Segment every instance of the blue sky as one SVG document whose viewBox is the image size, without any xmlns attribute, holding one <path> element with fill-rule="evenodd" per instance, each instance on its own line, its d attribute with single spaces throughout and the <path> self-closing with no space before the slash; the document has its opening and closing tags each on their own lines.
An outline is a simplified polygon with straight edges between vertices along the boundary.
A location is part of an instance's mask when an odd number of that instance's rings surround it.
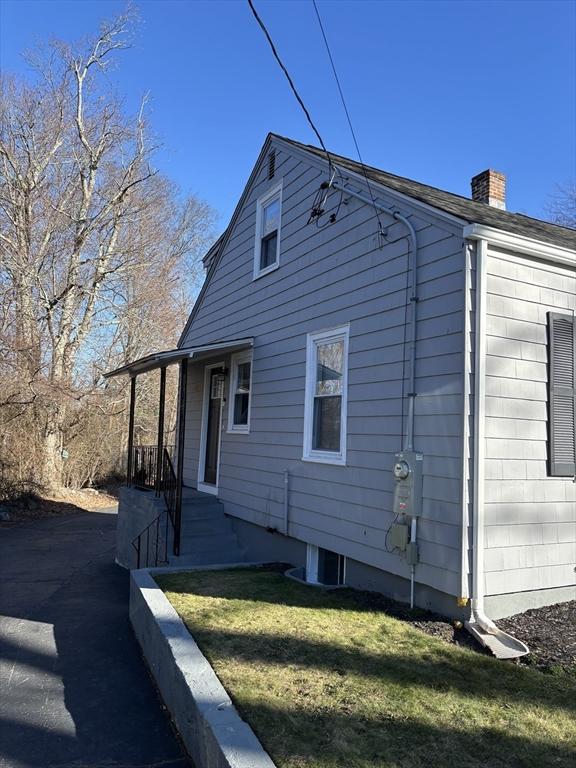
<svg viewBox="0 0 576 768">
<path fill-rule="evenodd" d="M 570 0 L 462 2 L 317 0 L 365 162 L 467 196 L 471 176 L 490 166 L 508 175 L 508 209 L 540 217 L 557 183 L 566 183 L 576 175 L 576 3 Z M 194 192 L 218 209 L 222 228 L 231 214 L 266 135 L 271 130 L 308 143 L 317 143 L 244 0 L 139 0 L 141 19 L 134 47 L 121 55 L 120 65 L 112 75 L 130 110 L 144 91 L 151 91 L 150 121 L 164 143 L 157 164 L 187 192 Z M 311 0 L 254 0 L 330 150 L 355 158 L 355 151 L 320 34 Z M 72 40 L 94 31 L 102 17 L 115 15 L 125 4 L 111 0 L 0 0 L 0 64 L 5 71 L 27 73 L 21 52 L 50 37 Z"/>
</svg>

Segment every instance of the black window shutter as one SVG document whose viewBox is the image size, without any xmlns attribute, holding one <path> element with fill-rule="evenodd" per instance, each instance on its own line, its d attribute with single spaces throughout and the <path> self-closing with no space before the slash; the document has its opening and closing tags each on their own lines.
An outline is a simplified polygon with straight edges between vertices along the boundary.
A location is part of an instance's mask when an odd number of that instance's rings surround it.
<svg viewBox="0 0 576 768">
<path fill-rule="evenodd" d="M 573 316 L 554 313 L 548 313 L 549 355 L 549 457 L 550 476 L 576 476 L 576 325 Z"/>
</svg>

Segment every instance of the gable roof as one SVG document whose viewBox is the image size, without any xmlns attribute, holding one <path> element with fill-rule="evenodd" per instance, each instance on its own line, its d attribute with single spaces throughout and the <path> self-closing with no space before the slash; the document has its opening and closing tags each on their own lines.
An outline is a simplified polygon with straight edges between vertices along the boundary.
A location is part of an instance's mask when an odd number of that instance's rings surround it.
<svg viewBox="0 0 576 768">
<path fill-rule="evenodd" d="M 330 157 L 341 167 L 363 177 L 365 172 L 368 179 L 390 189 L 422 202 L 440 211 L 461 219 L 464 223 L 485 225 L 492 228 L 570 249 L 576 250 L 576 230 L 553 224 L 521 214 L 504 211 L 440 189 L 377 169 L 331 152 Z M 259 167 L 272 141 L 277 140 L 313 155 L 325 162 L 328 158 L 322 149 L 269 132 L 229 223 L 224 231 L 202 258 L 208 273 L 178 341 L 177 348 L 181 349 L 187 333 L 204 297 L 209 283 L 228 240 Z"/>
<path fill-rule="evenodd" d="M 177 349 L 181 348 L 185 340 L 188 331 L 206 293 L 209 283 L 231 234 L 262 161 L 275 135 L 268 133 L 258 157 L 228 225 L 224 231 L 211 247 L 203 258 L 203 263 L 207 270 L 206 277 L 177 343 Z"/>
<path fill-rule="evenodd" d="M 371 166 L 363 165 L 368 179 L 388 188 L 425 203 L 439 210 L 460 218 L 469 223 L 481 224 L 515 234 L 576 250 L 576 230 L 560 226 L 520 214 L 501 210 L 487 204 L 476 202 L 468 198 L 433 187 L 410 179 L 385 172 Z M 274 137 L 292 146 L 326 160 L 326 154 L 320 149 L 273 133 Z M 345 157 L 331 153 L 331 157 L 334 163 L 364 177 L 364 171 L 360 163 Z"/>
</svg>

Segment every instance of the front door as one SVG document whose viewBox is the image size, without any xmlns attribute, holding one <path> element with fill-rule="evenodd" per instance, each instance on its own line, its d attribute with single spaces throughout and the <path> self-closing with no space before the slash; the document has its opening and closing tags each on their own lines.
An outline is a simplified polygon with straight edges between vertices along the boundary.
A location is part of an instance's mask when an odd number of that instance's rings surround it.
<svg viewBox="0 0 576 768">
<path fill-rule="evenodd" d="M 223 386 L 223 380 L 222 371 L 219 367 L 210 370 L 209 378 L 208 397 L 205 458 L 204 478 L 204 482 L 211 485 L 217 484 L 220 433 Z"/>
</svg>

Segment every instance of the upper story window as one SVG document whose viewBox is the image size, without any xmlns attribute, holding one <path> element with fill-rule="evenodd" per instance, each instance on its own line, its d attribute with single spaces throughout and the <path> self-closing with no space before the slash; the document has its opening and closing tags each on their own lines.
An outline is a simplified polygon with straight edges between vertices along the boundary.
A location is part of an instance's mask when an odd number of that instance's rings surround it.
<svg viewBox="0 0 576 768">
<path fill-rule="evenodd" d="M 303 459 L 307 460 L 338 464 L 345 464 L 346 452 L 347 392 L 348 344 L 349 328 L 345 326 L 340 328 L 308 335 L 307 352 L 304 445 Z"/>
<path fill-rule="evenodd" d="M 254 263 L 254 279 L 276 269 L 279 265 L 281 219 L 282 187 L 280 183 L 257 201 L 256 222 L 256 233 Z"/>
<path fill-rule="evenodd" d="M 228 429 L 232 432 L 248 432 L 250 419 L 252 362 L 252 352 L 243 352 L 232 356 L 231 367 Z"/>
</svg>

